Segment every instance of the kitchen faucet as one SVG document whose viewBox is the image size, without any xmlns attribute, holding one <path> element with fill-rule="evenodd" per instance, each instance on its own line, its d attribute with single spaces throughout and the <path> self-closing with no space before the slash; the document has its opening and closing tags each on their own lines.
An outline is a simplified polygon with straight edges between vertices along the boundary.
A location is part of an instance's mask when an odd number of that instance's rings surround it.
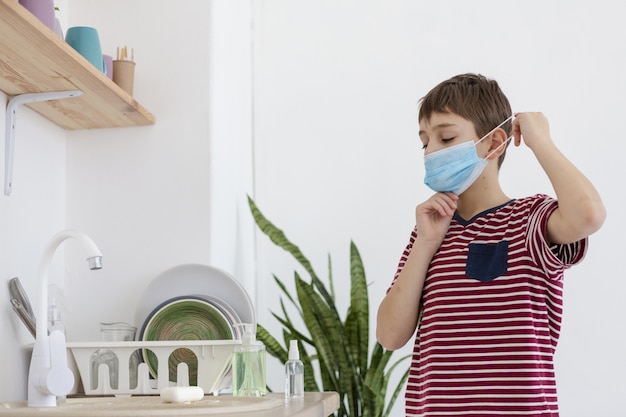
<svg viewBox="0 0 626 417">
<path fill-rule="evenodd" d="M 68 238 L 78 239 L 88 254 L 89 269 L 93 270 L 102 269 L 102 254 L 91 238 L 82 232 L 74 229 L 69 229 L 60 232 L 53 236 L 43 253 L 39 268 L 36 319 L 36 339 L 33 349 L 29 371 L 28 384 L 28 407 L 52 407 L 57 405 L 57 396 L 67 395 L 74 386 L 74 376 L 67 363 L 66 342 L 64 331 L 55 330 L 48 335 L 47 323 L 48 299 L 48 269 L 57 247 Z"/>
</svg>

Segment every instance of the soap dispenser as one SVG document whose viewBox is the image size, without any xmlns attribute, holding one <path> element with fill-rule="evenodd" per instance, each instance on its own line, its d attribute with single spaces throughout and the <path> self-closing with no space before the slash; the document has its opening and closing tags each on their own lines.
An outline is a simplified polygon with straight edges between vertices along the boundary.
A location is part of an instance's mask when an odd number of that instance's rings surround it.
<svg viewBox="0 0 626 417">
<path fill-rule="evenodd" d="M 304 367 L 303 363 L 300 359 L 297 340 L 290 340 L 290 345 L 289 349 L 288 360 L 285 364 L 285 399 L 304 398 Z"/>
<path fill-rule="evenodd" d="M 262 342 L 256 340 L 256 325 L 248 323 L 239 324 L 242 328 L 242 344 L 235 347 L 233 354 L 232 365 L 232 386 L 233 396 L 239 396 L 260 397 L 266 395 L 266 349 Z"/>
</svg>

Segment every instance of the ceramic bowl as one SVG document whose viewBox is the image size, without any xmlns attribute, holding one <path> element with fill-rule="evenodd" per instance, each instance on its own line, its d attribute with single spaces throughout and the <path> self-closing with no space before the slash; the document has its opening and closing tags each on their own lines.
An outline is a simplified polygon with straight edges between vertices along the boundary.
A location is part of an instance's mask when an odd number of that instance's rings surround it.
<svg viewBox="0 0 626 417">
<path fill-rule="evenodd" d="M 146 321 L 141 331 L 141 340 L 146 341 L 197 340 L 232 340 L 236 337 L 231 321 L 220 309 L 210 302 L 197 298 L 181 297 L 174 299 L 168 300 L 156 308 Z M 197 365 L 198 359 L 190 349 L 177 349 L 170 356 L 168 362 L 169 380 L 177 383 L 177 368 L 179 363 L 187 363 L 189 370 L 189 385 L 197 385 Z M 148 349 L 143 349 L 143 356 L 153 377 L 157 378 L 158 362 L 156 356 Z"/>
</svg>

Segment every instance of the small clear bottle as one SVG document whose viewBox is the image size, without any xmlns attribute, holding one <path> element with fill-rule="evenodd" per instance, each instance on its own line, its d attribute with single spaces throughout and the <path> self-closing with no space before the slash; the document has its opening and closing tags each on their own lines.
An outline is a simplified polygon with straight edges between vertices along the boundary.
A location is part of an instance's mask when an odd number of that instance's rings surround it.
<svg viewBox="0 0 626 417">
<path fill-rule="evenodd" d="M 260 397 L 265 396 L 267 392 L 266 383 L 266 349 L 262 342 L 256 340 L 256 331 L 254 324 L 245 323 L 240 325 L 243 329 L 242 344 L 235 347 L 233 354 L 232 365 L 232 390 L 233 396 L 241 396 Z"/>
<path fill-rule="evenodd" d="M 297 340 L 290 340 L 290 343 L 288 360 L 285 364 L 285 399 L 304 398 L 304 367 L 303 363 L 300 359 Z"/>
</svg>

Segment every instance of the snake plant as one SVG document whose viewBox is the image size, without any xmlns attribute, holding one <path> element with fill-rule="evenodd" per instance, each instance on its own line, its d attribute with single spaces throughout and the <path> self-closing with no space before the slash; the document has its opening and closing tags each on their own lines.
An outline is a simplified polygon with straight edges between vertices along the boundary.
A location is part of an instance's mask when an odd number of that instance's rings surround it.
<svg viewBox="0 0 626 417">
<path fill-rule="evenodd" d="M 291 254 L 309 275 L 306 280 L 294 271 L 295 296 L 289 292 L 283 281 L 274 275 L 274 279 L 282 294 L 280 304 L 281 315 L 272 311 L 272 316 L 282 325 L 282 344 L 262 324 L 257 324 L 257 338 L 265 344 L 268 353 L 282 362 L 287 361 L 289 341 L 293 339 L 298 340 L 300 355 L 305 368 L 305 391 L 336 391 L 340 397 L 340 407 L 336 413 L 337 417 L 355 416 L 372 417 L 388 417 L 391 410 L 408 376 L 408 368 L 390 396 L 389 403 L 385 404 L 390 375 L 408 356 L 391 363 L 392 351 L 385 350 L 377 341 L 369 355 L 369 301 L 364 266 L 355 242 L 350 242 L 350 302 L 344 319 L 342 319 L 335 302 L 330 254 L 328 260 L 329 289 L 318 276 L 309 261 L 295 245 L 285 236 L 284 232 L 265 218 L 252 199 L 248 197 L 249 206 L 257 226 L 276 245 Z M 298 328 L 291 319 L 285 300 L 292 305 L 306 328 Z"/>
</svg>

